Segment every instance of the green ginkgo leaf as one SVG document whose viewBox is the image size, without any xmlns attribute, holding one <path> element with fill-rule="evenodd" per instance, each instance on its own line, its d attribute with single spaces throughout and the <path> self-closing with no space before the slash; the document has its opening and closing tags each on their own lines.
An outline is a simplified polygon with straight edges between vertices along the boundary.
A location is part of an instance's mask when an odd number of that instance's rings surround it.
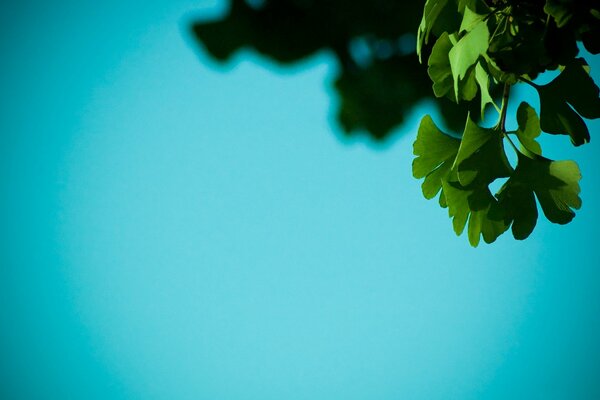
<svg viewBox="0 0 600 400">
<path fill-rule="evenodd" d="M 475 69 L 475 77 L 480 89 L 481 105 L 481 115 L 483 116 L 485 112 L 485 108 L 487 104 L 491 104 L 495 106 L 495 104 L 490 94 L 489 89 L 489 76 L 487 72 L 483 67 L 481 62 L 477 62 Z"/>
<path fill-rule="evenodd" d="M 512 221 L 513 226 L 512 231 L 516 239 L 525 239 L 534 229 L 537 219 L 537 209 L 534 198 L 534 193 L 547 219 L 554 223 L 561 224 L 569 223 L 575 216 L 574 209 L 579 209 L 581 205 L 579 181 L 581 177 L 580 171 L 575 161 L 553 161 L 532 153 L 525 152 L 518 155 L 518 164 L 515 172 L 498 193 L 499 206 L 496 215 L 503 218 L 505 223 Z"/>
<path fill-rule="evenodd" d="M 432 49 L 432 51 L 428 61 L 428 74 L 433 82 L 433 90 L 436 97 L 443 97 L 452 92 L 453 84 L 452 72 L 448 55 L 453 46 L 453 44 L 447 32 L 444 32 L 437 40 Z"/>
<path fill-rule="evenodd" d="M 445 32 L 438 39 L 434 45 L 428 61 L 428 73 L 433 83 L 433 90 L 436 97 L 449 97 L 453 102 L 458 102 L 453 91 L 454 82 L 449 57 L 449 52 L 458 41 L 455 34 L 449 35 Z M 459 88 L 460 100 L 470 101 L 477 95 L 477 80 L 475 68 L 470 68 L 465 77 L 459 84 Z"/>
<path fill-rule="evenodd" d="M 425 4 L 423 14 L 417 33 L 416 52 L 421 62 L 422 47 L 429 42 L 429 38 L 432 31 L 435 33 L 438 32 L 452 31 L 454 26 L 456 25 L 456 20 L 458 15 L 455 0 L 427 0 Z"/>
<path fill-rule="evenodd" d="M 569 1 L 546 0 L 546 3 L 544 7 L 544 11 L 549 15 L 553 17 L 556 23 L 559 28 L 564 26 L 570 21 L 573 16 L 572 10 L 568 3 L 574 3 L 573 1 Z"/>
<path fill-rule="evenodd" d="M 478 24 L 484 21 L 485 15 L 481 15 L 471 10 L 470 6 L 465 6 L 464 11 L 463 18 L 459 29 L 459 33 L 472 31 Z"/>
<path fill-rule="evenodd" d="M 462 186 L 469 186 L 475 182 L 478 185 L 487 185 L 496 179 L 510 176 L 512 169 L 504 151 L 502 134 L 498 129 L 484 128 L 479 126 L 468 117 L 454 166 L 457 170 L 457 176 L 459 181 Z"/>
<path fill-rule="evenodd" d="M 559 76 L 547 85 L 534 85 L 538 91 L 540 98 L 540 119 L 541 129 L 548 133 L 569 135 L 573 144 L 577 146 L 589 142 L 590 138 L 589 131 L 582 117 L 593 119 L 600 117 L 600 100 L 599 95 L 600 91 L 587 71 L 587 64 L 582 59 L 578 59 L 566 66 Z"/>
<path fill-rule="evenodd" d="M 413 146 L 413 153 L 417 156 L 413 161 L 413 176 L 418 179 L 425 178 L 422 187 L 424 196 L 428 199 L 435 197 L 442 187 L 442 180 L 447 177 L 454 162 L 460 144 L 460 140 L 452 137 L 441 131 L 435 124 L 430 116 L 426 115 L 422 120 L 418 131 L 417 138 Z"/>
<path fill-rule="evenodd" d="M 523 102 L 518 106 L 517 114 L 518 130 L 515 132 L 522 146 L 535 154 L 542 155 L 542 150 L 540 144 L 535 140 L 541 133 L 540 121 L 535 110 L 527 102 Z"/>
<path fill-rule="evenodd" d="M 490 219 L 490 210 L 497 207 L 497 202 L 487 187 L 481 187 L 470 189 L 466 189 L 460 186 L 459 182 L 453 182 L 443 181 L 443 188 L 445 199 L 447 203 L 449 215 L 452 218 L 453 228 L 457 235 L 461 235 L 468 221 L 468 237 L 470 244 L 474 247 L 478 246 L 481 235 L 486 243 L 492 243 L 508 229 L 508 225 L 501 219 Z"/>
<path fill-rule="evenodd" d="M 538 215 L 537 207 L 534 192 L 530 187 L 528 183 L 518 179 L 510 179 L 503 186 L 497 195 L 498 201 L 498 205 L 489 216 L 494 219 L 503 219 L 506 224 L 512 224 L 511 229 L 514 237 L 518 240 L 523 240 L 529 236 L 536 226 Z"/>
<path fill-rule="evenodd" d="M 486 22 L 482 21 L 475 26 L 472 30 L 464 35 L 453 47 L 449 53 L 449 57 L 454 84 L 455 97 L 460 98 L 459 91 L 459 85 L 462 79 L 464 79 L 467 73 L 486 52 L 488 48 L 489 32 Z"/>
<path fill-rule="evenodd" d="M 576 210 L 581 207 L 582 202 L 579 196 L 580 190 L 579 181 L 581 178 L 581 173 L 576 163 L 570 160 L 560 161 L 553 161 L 540 157 L 532 159 L 527 158 L 525 165 L 529 164 L 530 171 L 528 172 L 529 180 L 543 211 L 545 215 L 551 222 L 559 224 L 568 224 L 575 216 L 574 208 Z"/>
</svg>

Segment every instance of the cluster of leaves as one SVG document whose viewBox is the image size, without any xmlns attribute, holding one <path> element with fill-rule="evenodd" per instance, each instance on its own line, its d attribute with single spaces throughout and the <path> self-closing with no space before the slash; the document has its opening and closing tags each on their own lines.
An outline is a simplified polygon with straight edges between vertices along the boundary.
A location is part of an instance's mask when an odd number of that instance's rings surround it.
<svg viewBox="0 0 600 400">
<path fill-rule="evenodd" d="M 498 122 L 492 128 L 483 127 L 467 115 L 462 135 L 453 136 L 441 131 L 429 115 L 422 118 L 414 148 L 413 176 L 423 180 L 422 189 L 425 197 L 430 200 L 439 194 L 439 204 L 448 210 L 456 234 L 460 235 L 468 224 L 468 239 L 472 246 L 478 246 L 481 237 L 489 244 L 510 228 L 514 237 L 521 240 L 527 238 L 535 227 L 538 216 L 538 202 L 547 220 L 562 225 L 570 222 L 581 205 L 579 181 L 582 175 L 574 161 L 553 161 L 542 156 L 542 149 L 536 138 L 542 133 L 568 135 L 575 147 L 590 141 L 590 135 L 584 119 L 600 118 L 599 90 L 591 77 L 585 60 L 577 58 L 579 41 L 593 54 L 598 54 L 600 35 L 600 10 L 597 3 L 577 0 L 427 0 L 418 33 L 417 52 L 422 62 L 427 44 L 436 39 L 428 58 L 428 73 L 433 83 L 433 93 L 440 98 L 446 97 L 455 102 L 479 100 L 482 115 L 490 105 L 498 111 Z M 523 82 L 537 90 L 540 100 L 540 116 L 531 105 L 522 101 L 517 111 L 518 129 L 508 132 L 505 122 L 511 86 Z M 540 85 L 532 82 L 541 72 L 560 68 L 560 74 L 548 84 Z M 496 104 L 489 90 L 493 86 L 502 87 L 503 93 L 501 106 Z M 516 166 L 511 165 L 505 152 L 505 142 L 517 153 Z M 489 185 L 498 179 L 507 179 L 500 190 L 493 195 Z"/>
</svg>

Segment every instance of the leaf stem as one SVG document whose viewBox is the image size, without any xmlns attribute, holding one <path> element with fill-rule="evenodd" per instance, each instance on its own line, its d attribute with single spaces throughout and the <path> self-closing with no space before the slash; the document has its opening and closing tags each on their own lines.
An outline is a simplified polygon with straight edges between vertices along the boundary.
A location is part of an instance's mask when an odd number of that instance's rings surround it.
<svg viewBox="0 0 600 400">
<path fill-rule="evenodd" d="M 509 98 L 511 86 L 510 84 L 505 83 L 503 93 L 502 101 L 502 105 L 498 127 L 503 136 L 507 139 L 510 144 L 515 151 L 515 152 L 519 153 L 519 151 L 513 142 L 510 138 L 506 131 L 506 119 L 509 101 Z"/>
<path fill-rule="evenodd" d="M 510 93 L 511 85 L 505 83 L 503 93 L 502 102 L 502 106 L 500 116 L 500 120 L 498 125 L 501 131 L 504 133 L 506 132 L 505 124 L 506 122 L 506 118 Z"/>
<path fill-rule="evenodd" d="M 530 80 L 521 76 L 521 77 L 517 78 L 521 81 L 524 82 L 537 89 L 537 88 L 541 87 Z"/>
</svg>

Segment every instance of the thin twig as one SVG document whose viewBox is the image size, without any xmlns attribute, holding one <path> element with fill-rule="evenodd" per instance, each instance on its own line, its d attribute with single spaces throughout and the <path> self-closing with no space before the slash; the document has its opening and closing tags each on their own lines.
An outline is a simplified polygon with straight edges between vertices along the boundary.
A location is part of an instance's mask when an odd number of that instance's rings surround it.
<svg viewBox="0 0 600 400">
<path fill-rule="evenodd" d="M 511 85 L 505 83 L 504 88 L 502 100 L 502 106 L 499 124 L 500 129 L 502 132 L 506 132 L 505 125 L 509 98 Z"/>
<path fill-rule="evenodd" d="M 507 133 L 506 128 L 506 119 L 509 101 L 509 98 L 511 86 L 510 84 L 505 83 L 504 88 L 502 100 L 502 106 L 499 124 L 498 123 L 498 127 L 501 133 L 508 141 L 512 147 L 516 151 L 514 152 L 521 153 L 516 146 Z"/>
<path fill-rule="evenodd" d="M 517 78 L 520 79 L 518 80 L 528 84 L 536 89 L 540 87 L 540 86 L 536 84 L 530 80 L 521 76 L 521 77 Z"/>
</svg>

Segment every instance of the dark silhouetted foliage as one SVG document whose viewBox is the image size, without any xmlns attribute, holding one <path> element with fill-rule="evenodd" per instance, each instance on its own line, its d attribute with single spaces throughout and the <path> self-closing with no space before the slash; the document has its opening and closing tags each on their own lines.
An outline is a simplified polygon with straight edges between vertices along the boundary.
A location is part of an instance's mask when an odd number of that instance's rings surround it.
<svg viewBox="0 0 600 400">
<path fill-rule="evenodd" d="M 228 14 L 222 20 L 193 23 L 193 33 L 197 39 L 216 60 L 226 61 L 238 50 L 244 48 L 252 49 L 277 62 L 285 64 L 296 62 L 323 50 L 332 52 L 339 63 L 339 74 L 334 84 L 340 98 L 338 114 L 339 122 L 347 134 L 365 131 L 375 140 L 382 140 L 388 137 L 419 101 L 433 97 L 430 80 L 425 67 L 419 64 L 415 51 L 416 34 L 424 4 L 419 1 L 359 0 L 274 0 L 256 1 L 232 0 Z M 450 129 L 461 131 L 469 104 L 457 105 L 444 99 L 438 103 Z M 473 111 L 477 115 L 478 102 L 474 102 Z"/>
</svg>

